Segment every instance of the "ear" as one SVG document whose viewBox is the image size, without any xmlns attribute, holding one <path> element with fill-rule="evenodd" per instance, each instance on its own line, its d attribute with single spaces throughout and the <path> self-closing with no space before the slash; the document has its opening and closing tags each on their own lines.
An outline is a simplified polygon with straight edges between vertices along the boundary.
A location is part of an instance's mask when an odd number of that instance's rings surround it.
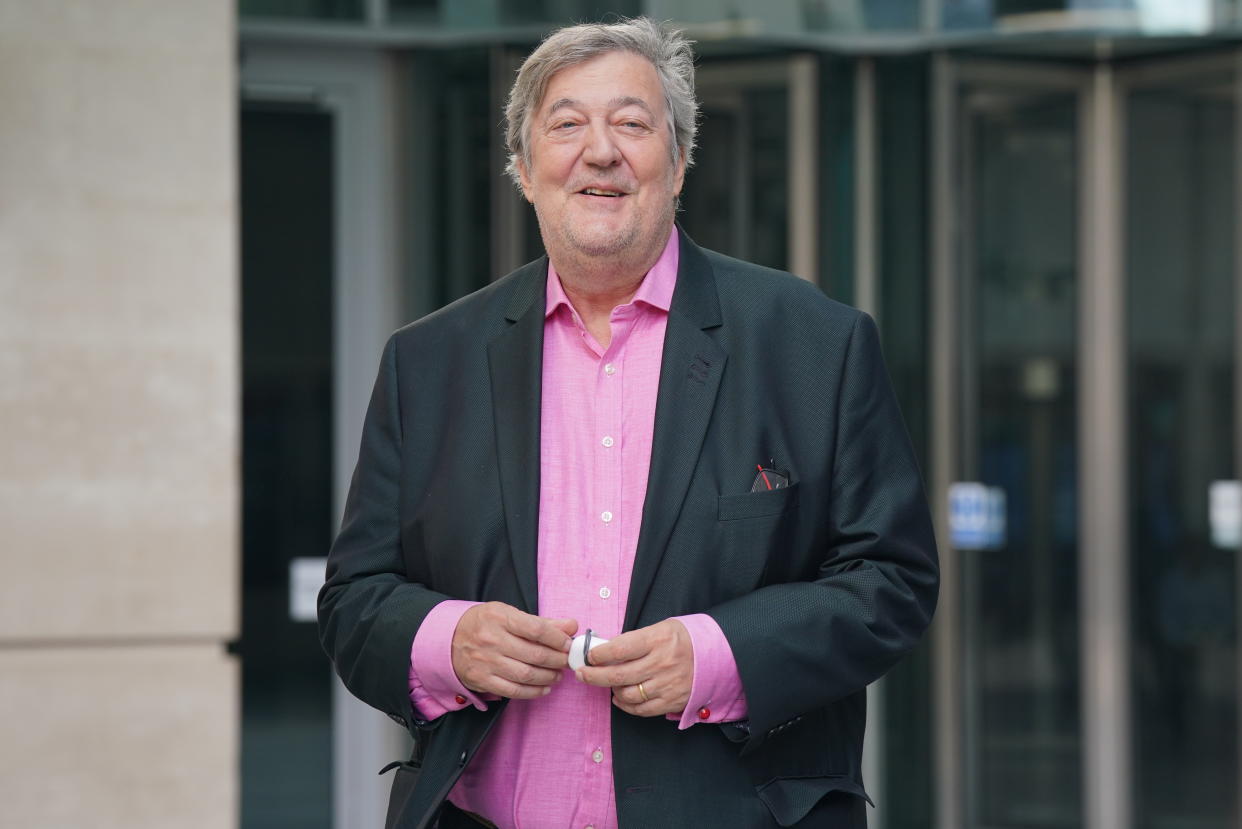
<svg viewBox="0 0 1242 829">
<path fill-rule="evenodd" d="M 680 197 L 683 185 L 686 167 L 686 157 L 684 148 L 679 148 L 674 177 L 674 195 Z"/>
<path fill-rule="evenodd" d="M 516 168 L 518 173 L 522 191 L 525 198 L 528 202 L 533 204 L 531 193 L 532 186 L 528 170 L 525 162 L 520 157 L 515 163 Z"/>
</svg>

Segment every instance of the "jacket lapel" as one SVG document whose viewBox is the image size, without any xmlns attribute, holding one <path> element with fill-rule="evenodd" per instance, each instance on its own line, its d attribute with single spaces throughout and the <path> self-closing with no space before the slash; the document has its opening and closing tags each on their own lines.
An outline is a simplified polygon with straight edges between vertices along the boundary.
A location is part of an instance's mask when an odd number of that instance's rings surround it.
<svg viewBox="0 0 1242 829">
<path fill-rule="evenodd" d="M 540 488 L 540 443 L 542 363 L 546 273 L 546 258 L 527 266 L 527 273 L 521 274 L 506 312 L 506 327 L 490 341 L 487 348 L 502 500 L 515 572 L 527 613 L 538 613 L 537 560 L 538 512 Z"/>
<path fill-rule="evenodd" d="M 706 331 L 721 326 L 720 308 L 711 266 L 702 253 L 681 230 L 678 278 L 669 314 L 661 366 L 648 485 L 626 611 L 625 631 L 635 627 L 685 498 L 711 417 L 727 355 Z"/>
</svg>

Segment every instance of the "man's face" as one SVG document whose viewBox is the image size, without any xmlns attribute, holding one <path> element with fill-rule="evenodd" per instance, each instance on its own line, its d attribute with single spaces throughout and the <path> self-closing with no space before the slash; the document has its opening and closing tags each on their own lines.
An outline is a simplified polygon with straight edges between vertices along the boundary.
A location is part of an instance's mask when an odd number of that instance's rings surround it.
<svg viewBox="0 0 1242 829">
<path fill-rule="evenodd" d="M 553 258 L 612 257 L 626 252 L 642 256 L 658 255 L 672 227 L 675 200 L 684 179 L 684 154 L 672 162 L 670 131 L 662 89 L 654 67 L 647 60 L 630 52 L 610 52 L 554 74 L 530 126 L 530 168 L 518 164 L 523 191 L 536 210 L 546 248 Z"/>
</svg>

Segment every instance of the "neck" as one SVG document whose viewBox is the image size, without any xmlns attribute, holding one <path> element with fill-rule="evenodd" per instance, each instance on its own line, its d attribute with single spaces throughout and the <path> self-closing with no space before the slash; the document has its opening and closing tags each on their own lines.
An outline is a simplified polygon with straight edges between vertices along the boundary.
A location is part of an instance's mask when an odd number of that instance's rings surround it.
<svg viewBox="0 0 1242 829">
<path fill-rule="evenodd" d="M 610 316 L 613 309 L 632 300 L 647 274 L 662 254 L 667 240 L 666 236 L 655 249 L 628 256 L 624 253 L 605 257 L 594 257 L 569 254 L 549 255 L 566 295 L 588 330 L 605 349 L 610 341 Z"/>
</svg>

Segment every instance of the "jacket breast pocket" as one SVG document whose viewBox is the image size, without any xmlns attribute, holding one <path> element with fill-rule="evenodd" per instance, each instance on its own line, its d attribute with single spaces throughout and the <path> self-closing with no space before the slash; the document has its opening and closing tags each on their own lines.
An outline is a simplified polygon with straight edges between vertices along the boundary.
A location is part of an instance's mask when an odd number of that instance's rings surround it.
<svg viewBox="0 0 1242 829">
<path fill-rule="evenodd" d="M 796 483 L 786 488 L 747 493 L 724 495 L 718 496 L 717 517 L 719 521 L 734 521 L 780 515 L 797 508 L 798 502 L 799 487 Z"/>
</svg>

